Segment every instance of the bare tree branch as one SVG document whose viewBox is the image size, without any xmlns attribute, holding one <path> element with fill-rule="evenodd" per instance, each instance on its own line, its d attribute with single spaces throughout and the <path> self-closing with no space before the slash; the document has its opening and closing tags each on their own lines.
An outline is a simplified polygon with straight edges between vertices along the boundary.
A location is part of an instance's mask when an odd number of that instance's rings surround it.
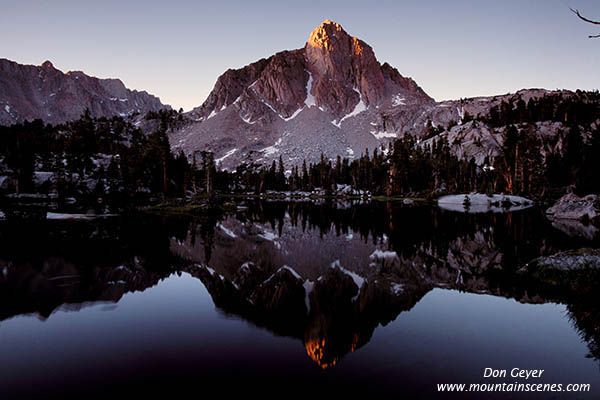
<svg viewBox="0 0 600 400">
<path fill-rule="evenodd" d="M 578 9 L 569 8 L 573 13 L 577 15 L 580 19 L 588 23 L 600 25 L 600 21 L 597 21 L 591 20 L 581 15 L 581 14 Z M 589 35 L 588 38 L 600 38 L 600 34 L 596 35 Z"/>
<path fill-rule="evenodd" d="M 591 20 L 585 17 L 580 14 L 579 10 L 570 8 L 570 10 L 574 13 L 581 19 L 586 22 L 593 24 L 597 24 L 600 25 L 600 21 L 597 21 Z"/>
</svg>

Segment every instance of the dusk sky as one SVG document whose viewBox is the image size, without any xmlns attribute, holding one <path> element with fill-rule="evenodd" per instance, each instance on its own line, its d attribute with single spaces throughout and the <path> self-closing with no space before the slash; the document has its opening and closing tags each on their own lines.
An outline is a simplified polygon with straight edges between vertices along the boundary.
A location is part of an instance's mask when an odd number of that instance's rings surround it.
<svg viewBox="0 0 600 400">
<path fill-rule="evenodd" d="M 280 1 L 101 1 L 22 1 L 4 3 L 0 15 L 0 56 L 20 63 L 37 65 L 48 59 L 61 71 L 80 70 L 92 76 L 120 78 L 129 88 L 148 91 L 174 107 L 188 110 L 204 102 L 219 75 L 229 68 L 238 68 L 279 51 L 303 47 L 311 31 L 325 19 L 336 21 L 351 35 L 356 36 L 372 46 L 379 62 L 388 62 L 406 76 L 410 76 L 430 95 L 437 100 L 507 93 L 529 87 L 591 90 L 600 88 L 600 39 L 589 39 L 587 35 L 600 34 L 600 26 L 584 23 L 569 11 L 569 7 L 577 8 L 589 18 L 600 20 L 600 1 L 594 0 L 412 1 L 304 1 L 291 3 Z"/>
</svg>

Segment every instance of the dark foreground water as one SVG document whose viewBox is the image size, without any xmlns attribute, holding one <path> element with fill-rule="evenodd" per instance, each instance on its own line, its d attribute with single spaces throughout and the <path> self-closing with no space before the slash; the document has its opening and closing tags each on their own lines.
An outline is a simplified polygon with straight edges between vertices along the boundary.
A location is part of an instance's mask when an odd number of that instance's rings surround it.
<svg viewBox="0 0 600 400">
<path fill-rule="evenodd" d="M 517 271 L 532 258 L 566 249 L 599 246 L 595 229 L 588 226 L 550 224 L 536 209 L 510 214 L 459 214 L 426 207 L 411 208 L 389 203 L 358 205 L 248 202 L 232 215 L 216 219 L 195 219 L 155 216 L 87 221 L 50 221 L 39 224 L 0 222 L 0 398 L 155 398 L 175 398 L 259 395 L 263 398 L 384 396 L 388 398 L 598 398 L 600 391 L 600 309 L 598 281 L 593 274 L 566 282 L 539 279 Z M 438 394 L 437 383 L 508 383 L 591 384 L 590 392 Z M 509 376 L 513 368 L 544 370 L 541 377 L 527 380 Z M 507 370 L 507 378 L 483 378 L 485 368 Z"/>
</svg>

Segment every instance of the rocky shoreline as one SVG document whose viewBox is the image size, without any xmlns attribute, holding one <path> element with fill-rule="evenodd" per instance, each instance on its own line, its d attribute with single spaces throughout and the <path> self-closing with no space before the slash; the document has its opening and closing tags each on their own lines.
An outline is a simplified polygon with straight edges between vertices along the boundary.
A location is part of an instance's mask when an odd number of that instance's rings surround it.
<svg viewBox="0 0 600 400">
<path fill-rule="evenodd" d="M 573 193 L 569 193 L 560 198 L 554 205 L 546 210 L 548 217 L 552 219 L 567 219 L 572 220 L 596 222 L 600 221 L 600 199 L 598 195 L 590 194 L 583 197 L 579 197 Z"/>
</svg>

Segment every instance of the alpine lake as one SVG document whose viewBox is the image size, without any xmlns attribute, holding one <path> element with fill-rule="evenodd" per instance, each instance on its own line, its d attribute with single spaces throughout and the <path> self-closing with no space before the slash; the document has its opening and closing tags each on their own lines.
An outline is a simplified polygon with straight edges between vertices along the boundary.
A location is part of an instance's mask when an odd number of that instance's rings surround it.
<svg viewBox="0 0 600 400">
<path fill-rule="evenodd" d="M 333 200 L 296 202 L 250 199 L 237 201 L 234 209 L 217 218 L 151 214 L 101 218 L 90 220 L 0 221 L 0 398 L 210 398 L 235 396 L 265 398 L 324 397 L 355 398 L 534 398 L 581 399 L 600 397 L 600 274 L 594 269 L 575 271 L 532 271 L 526 266 L 534 259 L 563 251 L 600 247 L 597 231 L 593 226 L 552 224 L 538 207 L 513 212 L 457 213 L 428 205 L 407 205 L 400 202 L 345 202 Z M 590 384 L 588 392 L 516 392 L 440 393 L 438 383 L 562 384 Z M 485 377 L 486 369 L 507 371 L 507 377 Z M 542 375 L 512 376 L 513 371 L 543 370 Z"/>
</svg>

